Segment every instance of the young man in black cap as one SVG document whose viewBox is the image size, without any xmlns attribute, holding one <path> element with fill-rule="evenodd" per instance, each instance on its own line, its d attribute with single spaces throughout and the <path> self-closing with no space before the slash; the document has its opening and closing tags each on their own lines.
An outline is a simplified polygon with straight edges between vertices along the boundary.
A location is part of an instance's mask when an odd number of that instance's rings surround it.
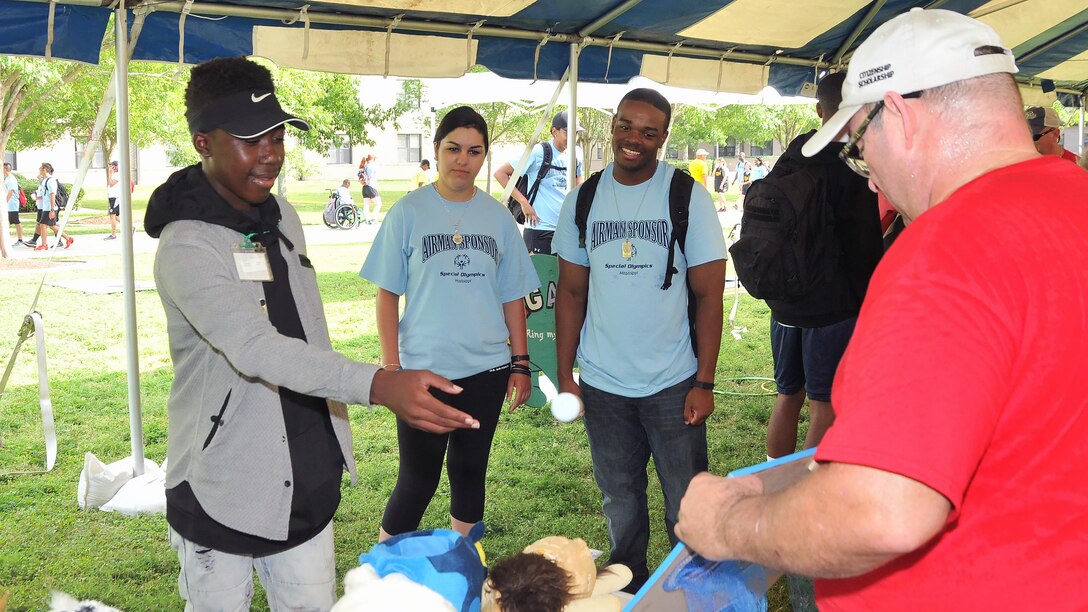
<svg viewBox="0 0 1088 612">
<path fill-rule="evenodd" d="M 168 402 L 169 428 L 166 491 L 170 541 L 180 560 L 179 590 L 189 609 L 248 609 L 252 593 L 252 572 L 256 568 L 272 609 L 329 609 L 335 600 L 336 582 L 331 521 L 340 500 L 340 482 L 345 467 L 355 477 L 347 403 L 381 403 L 414 426 L 433 433 L 478 426 L 472 418 L 434 399 L 428 388 L 457 393 L 458 387 L 429 371 L 388 371 L 350 360 L 332 350 L 314 272 L 307 255 L 301 223 L 292 206 L 269 195 L 283 163 L 285 125 L 308 130 L 309 124 L 281 110 L 269 70 L 243 58 L 211 60 L 194 68 L 186 92 L 186 116 L 201 163 L 175 172 L 151 197 L 144 223 L 149 235 L 161 239 L 155 263 L 155 280 L 165 309 L 175 376 Z"/>
<path fill-rule="evenodd" d="M 547 164 L 545 175 L 541 178 L 532 202 L 517 188 L 513 189 L 511 196 L 520 203 L 526 219 L 523 238 L 530 253 L 553 254 L 552 242 L 563 201 L 569 191 L 567 183 L 567 148 L 571 143 L 569 139 L 567 111 L 561 111 L 553 117 L 551 129 L 552 139 L 535 147 L 527 160 L 523 175 L 528 177 L 531 192 L 542 167 Z M 514 172 L 514 166 L 507 161 L 493 175 L 505 189 Z M 581 184 L 583 179 L 583 164 L 580 153 L 576 148 L 578 160 L 575 175 L 575 184 Z M 545 154 L 546 148 L 550 148 L 550 155 Z"/>
</svg>

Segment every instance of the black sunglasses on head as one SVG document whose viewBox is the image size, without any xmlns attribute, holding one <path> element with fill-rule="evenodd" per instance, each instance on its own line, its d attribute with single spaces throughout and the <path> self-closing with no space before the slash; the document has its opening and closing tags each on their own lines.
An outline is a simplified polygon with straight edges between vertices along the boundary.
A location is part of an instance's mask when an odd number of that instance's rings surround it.
<svg viewBox="0 0 1088 612">
<path fill-rule="evenodd" d="M 1037 141 L 1052 132 L 1058 129 L 1053 127 L 1044 130 L 1038 134 L 1033 136 L 1033 141 Z"/>
</svg>

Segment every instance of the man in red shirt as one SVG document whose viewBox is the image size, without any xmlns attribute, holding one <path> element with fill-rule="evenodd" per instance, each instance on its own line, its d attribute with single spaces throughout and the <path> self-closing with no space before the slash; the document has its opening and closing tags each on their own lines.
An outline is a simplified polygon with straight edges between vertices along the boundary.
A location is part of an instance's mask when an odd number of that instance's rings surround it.
<svg viewBox="0 0 1088 612">
<path fill-rule="evenodd" d="M 1088 176 L 1081 168 L 1036 152 L 1023 117 L 1012 55 L 989 26 L 952 11 L 915 9 L 882 25 L 854 52 L 838 112 L 802 149 L 809 156 L 833 141 L 845 126 L 852 135 L 842 158 L 884 193 L 909 224 L 876 269 L 832 390 L 837 419 L 816 451 L 821 468 L 784 491 L 765 495 L 757 477 L 725 479 L 703 473 L 693 479 L 682 501 L 677 536 L 709 559 L 740 559 L 816 578 L 817 606 L 825 610 L 1082 610 L 1085 600 L 1080 583 L 1088 573 L 1088 396 L 1083 392 L 1083 357 L 1088 347 Z"/>
<path fill-rule="evenodd" d="M 1062 122 L 1053 108 L 1038 106 L 1027 108 L 1026 114 L 1028 125 L 1032 132 L 1036 150 L 1043 155 L 1056 155 L 1073 162 L 1078 162 L 1078 156 L 1061 145 L 1061 134 Z"/>
</svg>

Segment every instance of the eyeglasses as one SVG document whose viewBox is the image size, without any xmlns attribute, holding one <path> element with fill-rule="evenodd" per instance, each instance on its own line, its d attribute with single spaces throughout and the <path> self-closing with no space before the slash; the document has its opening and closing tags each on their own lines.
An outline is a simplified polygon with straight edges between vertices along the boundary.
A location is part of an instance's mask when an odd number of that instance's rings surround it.
<svg viewBox="0 0 1088 612">
<path fill-rule="evenodd" d="M 884 107 L 883 99 L 877 103 L 840 152 L 839 157 L 852 171 L 865 178 L 869 178 L 870 174 L 869 166 L 861 155 L 857 145 L 870 123 Z M 921 97 L 922 92 L 918 91 L 900 95 L 904 99 Z"/>
</svg>

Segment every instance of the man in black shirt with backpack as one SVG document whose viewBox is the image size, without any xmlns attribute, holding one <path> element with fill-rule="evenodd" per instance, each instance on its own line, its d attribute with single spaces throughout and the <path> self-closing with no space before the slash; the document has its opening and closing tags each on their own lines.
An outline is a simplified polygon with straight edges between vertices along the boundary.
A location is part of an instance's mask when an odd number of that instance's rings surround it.
<svg viewBox="0 0 1088 612">
<path fill-rule="evenodd" d="M 851 336 L 871 275 L 884 251 L 876 195 L 868 189 L 867 182 L 848 168 L 838 157 L 838 149 L 830 147 L 810 158 L 801 155 L 801 148 L 815 131 L 796 137 L 768 176 L 752 186 L 746 199 L 740 240 L 731 249 L 740 279 L 751 295 L 766 301 L 771 311 L 771 336 L 777 397 L 768 428 L 767 455 L 773 459 L 796 451 L 799 415 L 807 394 L 809 401 L 810 427 L 802 448 L 815 447 L 834 420 L 830 388 L 839 362 Z M 828 74 L 817 86 L 817 113 L 825 122 L 838 110 L 845 72 Z"/>
</svg>

